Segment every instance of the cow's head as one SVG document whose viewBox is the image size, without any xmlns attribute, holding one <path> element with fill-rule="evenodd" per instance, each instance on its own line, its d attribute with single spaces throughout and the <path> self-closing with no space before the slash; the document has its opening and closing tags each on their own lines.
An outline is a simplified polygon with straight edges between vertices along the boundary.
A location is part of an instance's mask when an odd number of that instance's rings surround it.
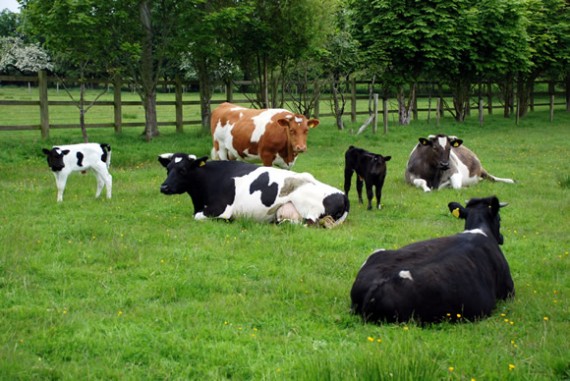
<svg viewBox="0 0 570 381">
<path fill-rule="evenodd" d="M 471 230 L 480 229 L 487 234 L 490 233 L 500 246 L 505 241 L 500 231 L 500 220 L 499 209 L 508 205 L 507 203 L 500 203 L 496 196 L 484 198 L 474 198 L 468 201 L 464 208 L 459 202 L 451 202 L 447 205 L 450 211 L 456 218 L 465 219 L 465 230 Z"/>
<path fill-rule="evenodd" d="M 285 129 L 289 143 L 295 153 L 304 152 L 307 150 L 307 137 L 309 129 L 317 127 L 319 123 L 319 119 L 307 119 L 304 115 L 296 114 L 290 114 L 285 117 L 278 120 L 278 124 Z"/>
<path fill-rule="evenodd" d="M 166 153 L 158 156 L 158 160 L 167 170 L 167 177 L 160 188 L 161 193 L 169 195 L 174 194 L 179 194 L 188 192 L 192 182 L 191 175 L 192 171 L 206 164 L 207 157 L 195 158 L 197 156 L 180 153 Z"/>
<path fill-rule="evenodd" d="M 375 175 L 379 175 L 385 171 L 386 165 L 385 163 L 391 160 L 391 156 L 383 156 L 379 154 L 369 153 L 365 153 L 359 157 L 359 161 L 360 160 L 364 161 L 364 163 L 359 163 L 361 168 L 367 168 L 370 174 Z"/>
<path fill-rule="evenodd" d="M 50 150 L 43 148 L 42 152 L 46 155 L 48 164 L 51 169 L 55 172 L 60 171 L 65 167 L 64 160 L 65 155 L 69 154 L 70 150 L 62 150 L 58 147 L 54 147 Z"/>
<path fill-rule="evenodd" d="M 419 143 L 418 147 L 423 150 L 425 159 L 432 166 L 444 171 L 450 168 L 449 160 L 451 147 L 459 147 L 463 141 L 454 136 L 448 136 L 440 134 L 438 135 L 431 135 L 426 138 L 419 138 Z"/>
</svg>

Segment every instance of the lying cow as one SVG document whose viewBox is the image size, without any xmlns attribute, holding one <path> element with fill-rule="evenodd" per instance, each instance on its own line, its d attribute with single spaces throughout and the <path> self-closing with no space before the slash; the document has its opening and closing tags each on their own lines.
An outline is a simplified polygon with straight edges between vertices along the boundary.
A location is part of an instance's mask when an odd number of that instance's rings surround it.
<svg viewBox="0 0 570 381">
<path fill-rule="evenodd" d="M 441 135 L 431 135 L 426 138 L 421 138 L 410 154 L 405 174 L 405 178 L 408 183 L 423 189 L 425 192 L 450 186 L 456 189 L 474 184 L 483 179 L 514 184 L 514 180 L 507 178 L 498 178 L 488 173 L 482 166 L 476 155 L 470 150 L 462 145 L 463 141 L 454 136 Z"/>
<path fill-rule="evenodd" d="M 195 219 L 216 218 L 228 219 L 244 217 L 267 222 L 281 222 L 286 220 L 333 227 L 343 222 L 347 216 L 349 209 L 348 199 L 340 190 L 318 181 L 309 173 L 297 173 L 273 167 L 264 167 L 249 163 L 233 161 L 207 161 L 207 157 L 196 158 L 196 156 L 182 153 L 159 155 L 158 161 L 167 169 L 167 177 L 160 189 L 162 193 L 167 195 L 188 193 L 193 201 Z"/>
<path fill-rule="evenodd" d="M 414 319 L 422 323 L 431 323 L 445 320 L 454 321 L 461 319 L 472 320 L 488 316 L 496 306 L 496 301 L 506 299 L 514 295 L 514 286 L 508 264 L 499 246 L 504 242 L 500 230 L 499 209 L 507 204 L 500 204 L 496 196 L 480 199 L 470 199 L 465 208 L 454 201 L 447 206 L 454 216 L 465 219 L 465 231 L 456 235 L 414 243 L 398 250 L 378 251 L 372 254 L 360 269 L 351 291 L 352 311 L 361 315 L 367 321 L 405 322 Z"/>
<path fill-rule="evenodd" d="M 99 197 L 104 186 L 106 186 L 106 195 L 110 200 L 112 191 L 112 177 L 108 170 L 111 159 L 111 148 L 109 144 L 89 143 L 84 143 L 80 144 L 55 146 L 50 150 L 44 148 L 42 151 L 47 157 L 47 161 L 56 179 L 57 192 L 57 201 L 62 202 L 65 188 L 68 176 L 73 172 L 78 171 L 84 172 L 90 168 L 94 171 L 97 181 L 96 197 Z"/>
<path fill-rule="evenodd" d="M 276 165 L 282 168 L 291 169 L 299 153 L 307 151 L 307 135 L 310 128 L 316 127 L 320 121 L 316 119 L 307 119 L 304 115 L 296 114 L 284 109 L 249 109 L 226 102 L 222 104 L 212 112 L 211 123 L 211 130 L 213 141 L 212 158 L 219 160 L 238 160 L 254 162 L 260 162 L 266 166 Z"/>
<path fill-rule="evenodd" d="M 381 209 L 381 204 L 382 190 L 386 175 L 386 162 L 390 160 L 392 156 L 384 156 L 372 153 L 360 148 L 350 146 L 345 154 L 344 190 L 347 197 L 350 190 L 353 173 L 356 172 L 356 183 L 359 202 L 363 204 L 362 193 L 363 183 L 366 183 L 366 188 L 368 203 L 368 210 L 372 210 L 373 187 L 375 187 L 376 203 L 377 209 Z"/>
</svg>

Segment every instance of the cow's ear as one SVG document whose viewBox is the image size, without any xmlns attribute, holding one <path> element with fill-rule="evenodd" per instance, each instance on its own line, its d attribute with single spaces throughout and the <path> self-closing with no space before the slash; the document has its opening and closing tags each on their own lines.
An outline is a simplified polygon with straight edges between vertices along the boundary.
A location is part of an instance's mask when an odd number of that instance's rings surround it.
<svg viewBox="0 0 570 381">
<path fill-rule="evenodd" d="M 461 139 L 455 138 L 450 141 L 451 146 L 456 148 L 462 145 L 463 141 Z"/>
<path fill-rule="evenodd" d="M 462 219 L 466 219 L 467 215 L 467 210 L 460 204 L 456 202 L 451 202 L 447 205 L 452 215 L 457 218 Z"/>
<path fill-rule="evenodd" d="M 320 122 L 318 119 L 312 119 L 308 120 L 308 124 L 307 122 L 309 128 L 314 128 L 318 126 Z"/>
<path fill-rule="evenodd" d="M 419 138 L 419 140 L 420 144 L 421 144 L 425 146 L 426 145 L 431 145 L 431 141 L 428 139 L 421 137 L 423 138 Z"/>
<path fill-rule="evenodd" d="M 208 160 L 208 156 L 203 156 L 203 157 L 196 159 L 193 164 L 197 167 L 201 167 L 205 165 L 207 160 Z"/>
<path fill-rule="evenodd" d="M 289 127 L 289 119 L 285 118 L 282 118 L 277 121 L 277 122 L 280 126 L 285 127 Z"/>
<path fill-rule="evenodd" d="M 386 161 L 386 162 L 391 160 L 391 156 L 384 156 L 384 161 Z"/>
<path fill-rule="evenodd" d="M 66 155 L 70 153 L 70 150 L 63 150 L 61 151 L 63 155 Z"/>
<path fill-rule="evenodd" d="M 50 150 L 43 148 L 42 151 L 44 154 L 49 156 L 51 152 Z"/>
<path fill-rule="evenodd" d="M 158 156 L 158 161 L 163 165 L 161 166 L 167 167 L 170 162 L 173 155 L 172 153 L 166 153 Z"/>
</svg>

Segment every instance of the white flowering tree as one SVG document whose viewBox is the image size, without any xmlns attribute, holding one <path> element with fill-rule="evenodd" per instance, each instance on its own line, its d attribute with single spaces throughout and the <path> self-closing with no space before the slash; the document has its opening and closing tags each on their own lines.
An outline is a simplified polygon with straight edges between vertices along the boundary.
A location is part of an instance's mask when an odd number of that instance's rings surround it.
<svg viewBox="0 0 570 381">
<path fill-rule="evenodd" d="M 0 37 L 0 72 L 5 73 L 9 73 L 15 70 L 23 74 L 27 74 L 36 73 L 41 70 L 53 70 L 53 66 L 49 54 L 37 44 L 25 44 L 22 39 L 15 37 Z"/>
</svg>

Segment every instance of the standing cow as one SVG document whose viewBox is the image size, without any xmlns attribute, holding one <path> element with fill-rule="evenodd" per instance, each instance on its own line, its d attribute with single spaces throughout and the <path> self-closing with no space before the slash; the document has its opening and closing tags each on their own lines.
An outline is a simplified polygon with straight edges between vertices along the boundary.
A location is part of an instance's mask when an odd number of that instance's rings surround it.
<svg viewBox="0 0 570 381">
<path fill-rule="evenodd" d="M 363 204 L 362 193 L 363 183 L 366 183 L 366 188 L 368 203 L 368 210 L 372 210 L 373 187 L 375 187 L 376 203 L 377 209 L 381 209 L 381 204 L 382 190 L 386 175 L 386 162 L 390 160 L 392 156 L 383 156 L 379 154 L 372 153 L 360 148 L 350 146 L 345 153 L 344 191 L 348 198 L 353 173 L 356 172 L 356 183 L 359 202 Z"/>
<path fill-rule="evenodd" d="M 84 172 L 90 168 L 94 171 L 97 181 L 96 197 L 100 196 L 102 190 L 106 185 L 106 195 L 110 200 L 112 192 L 112 177 L 108 170 L 110 165 L 111 157 L 111 147 L 109 144 L 89 143 L 55 146 L 51 150 L 43 148 L 42 152 L 46 155 L 48 164 L 54 174 L 58 191 L 57 196 L 57 201 L 62 202 L 65 188 L 68 176 L 73 172 L 78 171 Z"/>
<path fill-rule="evenodd" d="M 454 201 L 447 206 L 454 216 L 465 220 L 465 231 L 455 235 L 414 243 L 397 250 L 377 251 L 370 256 L 361 268 L 351 290 L 352 312 L 362 315 L 365 321 L 405 322 L 413 319 L 424 324 L 448 320 L 452 321 L 461 319 L 472 320 L 488 316 L 496 306 L 497 300 L 503 300 L 514 295 L 514 286 L 508 264 L 499 246 L 504 242 L 500 230 L 499 209 L 507 204 L 501 204 L 495 196 L 481 199 L 471 199 L 465 207 Z"/>
<path fill-rule="evenodd" d="M 463 141 L 456 136 L 437 135 L 431 135 L 426 138 L 419 138 L 419 142 L 412 151 L 409 158 L 405 175 L 406 181 L 410 184 L 423 189 L 425 192 L 450 186 L 455 189 L 478 183 L 481 179 L 487 179 L 499 182 L 514 183 L 514 180 L 507 178 L 498 178 L 488 173 L 482 166 L 480 161 L 474 153 L 466 147 L 462 145 Z"/>
<path fill-rule="evenodd" d="M 212 159 L 221 160 L 238 160 L 263 163 L 264 167 L 275 165 L 289 170 L 294 164 L 298 154 L 307 150 L 307 137 L 309 129 L 316 127 L 320 121 L 316 119 L 307 119 L 304 115 L 296 114 L 284 109 L 251 109 L 224 102 L 212 112 L 211 123 L 211 131 L 213 139 Z"/>
<path fill-rule="evenodd" d="M 280 222 L 286 220 L 333 227 L 343 222 L 349 213 L 348 199 L 340 190 L 318 181 L 309 173 L 299 173 L 272 167 L 264 167 L 249 163 L 234 161 L 207 161 L 207 157 L 197 158 L 193 155 L 181 153 L 159 155 L 159 161 L 167 170 L 167 177 L 160 189 L 162 193 L 167 195 L 188 193 L 193 201 L 195 219 L 216 218 L 228 219 L 243 217 L 265 222 Z"/>
</svg>

